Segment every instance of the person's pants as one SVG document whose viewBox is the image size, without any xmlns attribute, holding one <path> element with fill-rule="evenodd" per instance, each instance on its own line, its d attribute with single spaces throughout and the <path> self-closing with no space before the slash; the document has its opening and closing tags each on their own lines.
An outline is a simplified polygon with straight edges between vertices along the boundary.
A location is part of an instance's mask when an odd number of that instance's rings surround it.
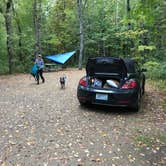
<svg viewBox="0 0 166 166">
<path fill-rule="evenodd" d="M 43 76 L 43 69 L 39 69 L 37 73 L 36 80 L 37 78 L 37 84 L 39 84 L 39 77 L 41 77 L 43 84 L 45 81 L 45 80 Z"/>
</svg>

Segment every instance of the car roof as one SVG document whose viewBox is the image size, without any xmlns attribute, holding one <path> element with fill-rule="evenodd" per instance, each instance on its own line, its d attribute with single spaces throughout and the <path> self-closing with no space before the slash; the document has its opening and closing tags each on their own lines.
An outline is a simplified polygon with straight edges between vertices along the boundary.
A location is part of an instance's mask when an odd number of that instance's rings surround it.
<svg viewBox="0 0 166 166">
<path fill-rule="evenodd" d="M 121 60 L 123 58 L 116 57 L 102 56 L 97 56 L 99 57 L 94 57 L 88 58 L 88 60 L 92 60 L 103 59 L 108 59 Z"/>
</svg>

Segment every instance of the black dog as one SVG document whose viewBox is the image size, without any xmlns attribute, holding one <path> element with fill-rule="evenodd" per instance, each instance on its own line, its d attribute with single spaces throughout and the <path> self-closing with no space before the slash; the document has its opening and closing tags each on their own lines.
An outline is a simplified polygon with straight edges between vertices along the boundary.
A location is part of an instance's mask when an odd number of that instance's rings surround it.
<svg viewBox="0 0 166 166">
<path fill-rule="evenodd" d="M 66 76 L 64 76 L 60 77 L 61 90 L 62 89 L 66 88 L 65 87 L 66 81 Z"/>
</svg>

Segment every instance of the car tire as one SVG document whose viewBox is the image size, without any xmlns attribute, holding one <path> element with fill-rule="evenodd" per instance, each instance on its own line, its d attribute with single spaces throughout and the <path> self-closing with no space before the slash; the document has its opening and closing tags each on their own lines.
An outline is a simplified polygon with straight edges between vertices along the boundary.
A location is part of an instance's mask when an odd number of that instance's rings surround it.
<svg viewBox="0 0 166 166">
<path fill-rule="evenodd" d="M 88 104 L 85 102 L 80 101 L 79 100 L 80 106 L 84 106 Z"/>
<path fill-rule="evenodd" d="M 138 112 L 140 107 L 137 105 L 133 107 L 132 106 L 132 110 L 135 112 Z"/>
<path fill-rule="evenodd" d="M 140 108 L 141 104 L 141 94 L 139 94 L 138 98 L 136 103 L 132 108 L 133 111 L 138 112 Z"/>
<path fill-rule="evenodd" d="M 145 78 L 143 81 L 142 91 L 142 95 L 144 95 L 145 91 Z"/>
</svg>

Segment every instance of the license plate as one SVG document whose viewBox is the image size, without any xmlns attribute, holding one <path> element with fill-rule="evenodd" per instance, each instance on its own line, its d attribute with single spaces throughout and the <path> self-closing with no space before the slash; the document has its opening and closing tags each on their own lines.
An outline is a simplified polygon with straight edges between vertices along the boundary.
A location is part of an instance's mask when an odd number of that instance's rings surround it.
<svg viewBox="0 0 166 166">
<path fill-rule="evenodd" d="M 108 95 L 106 94 L 101 94 L 97 93 L 96 95 L 96 99 L 99 100 L 104 100 L 104 101 L 108 100 Z"/>
</svg>

